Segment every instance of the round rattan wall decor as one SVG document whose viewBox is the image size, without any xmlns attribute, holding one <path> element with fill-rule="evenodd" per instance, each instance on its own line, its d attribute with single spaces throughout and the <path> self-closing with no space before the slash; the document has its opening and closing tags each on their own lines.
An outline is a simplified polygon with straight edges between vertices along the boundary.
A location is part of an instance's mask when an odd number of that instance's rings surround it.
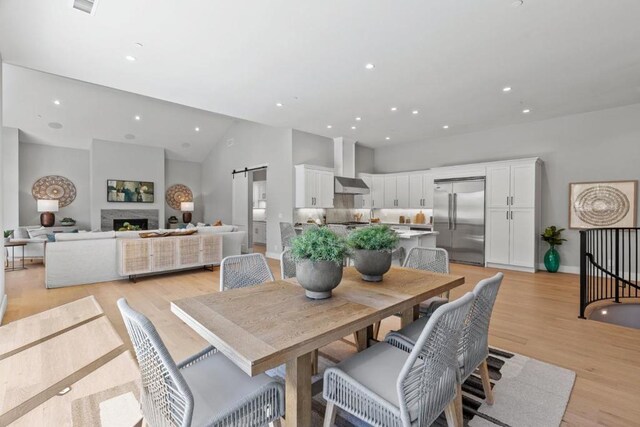
<svg viewBox="0 0 640 427">
<path fill-rule="evenodd" d="M 617 223 L 627 216 L 631 207 L 628 197 L 620 190 L 611 186 L 602 185 L 600 186 L 589 188 L 578 195 L 574 204 L 576 213 L 579 218 L 586 223 L 598 227 L 603 227 L 610 226 Z"/>
<path fill-rule="evenodd" d="M 53 199 L 58 200 L 60 208 L 70 205 L 76 199 L 76 186 L 66 177 L 55 175 L 40 177 L 32 186 L 32 195 L 36 200 L 43 199 Z"/>
<path fill-rule="evenodd" d="M 191 190 L 188 186 L 181 184 L 176 184 L 171 186 L 166 190 L 166 194 L 165 199 L 168 205 L 172 208 L 176 210 L 180 210 L 181 202 L 193 202 L 193 194 Z"/>
</svg>

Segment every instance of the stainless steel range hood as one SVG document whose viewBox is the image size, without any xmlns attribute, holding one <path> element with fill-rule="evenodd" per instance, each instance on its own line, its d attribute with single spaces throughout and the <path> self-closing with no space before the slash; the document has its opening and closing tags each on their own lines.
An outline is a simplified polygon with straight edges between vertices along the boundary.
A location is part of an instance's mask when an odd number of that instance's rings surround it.
<svg viewBox="0 0 640 427">
<path fill-rule="evenodd" d="M 335 177 L 334 192 L 336 194 L 341 194 L 364 195 L 369 194 L 370 190 L 366 184 L 362 179 L 357 178 L 339 177 Z"/>
<path fill-rule="evenodd" d="M 350 195 L 362 195 L 369 194 L 370 190 L 364 181 L 359 178 L 355 178 L 355 141 L 347 139 L 343 137 L 334 138 L 334 176 L 335 174 L 334 191 L 335 194 Z"/>
</svg>

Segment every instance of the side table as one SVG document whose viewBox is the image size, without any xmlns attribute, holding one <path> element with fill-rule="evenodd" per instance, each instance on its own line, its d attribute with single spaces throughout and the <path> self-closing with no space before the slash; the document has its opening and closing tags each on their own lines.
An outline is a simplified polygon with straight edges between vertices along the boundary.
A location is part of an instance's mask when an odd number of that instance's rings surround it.
<svg viewBox="0 0 640 427">
<path fill-rule="evenodd" d="M 26 269 L 25 265 L 24 256 L 24 251 L 26 244 L 25 242 L 5 242 L 4 245 L 7 251 L 7 257 L 8 255 L 8 248 L 11 248 L 12 253 L 11 262 L 11 267 L 9 267 L 9 263 L 8 256 L 5 264 L 5 271 L 13 271 Z M 15 248 L 20 246 L 22 250 L 21 257 L 21 266 L 16 268 L 15 263 Z"/>
</svg>

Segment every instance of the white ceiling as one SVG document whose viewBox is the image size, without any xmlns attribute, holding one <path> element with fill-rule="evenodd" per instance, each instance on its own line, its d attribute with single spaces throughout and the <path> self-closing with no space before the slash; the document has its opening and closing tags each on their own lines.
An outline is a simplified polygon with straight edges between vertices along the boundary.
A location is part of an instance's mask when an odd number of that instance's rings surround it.
<svg viewBox="0 0 640 427">
<path fill-rule="evenodd" d="M 244 1 L 200 0 L 100 0 L 94 17 L 71 9 L 69 0 L 1 0 L 0 5 L 0 50 L 6 62 L 227 115 L 333 137 L 348 136 L 370 146 L 409 141 L 640 102 L 640 0 L 524 0 L 524 6 L 512 7 L 512 0 L 324 0 L 248 0 Z M 118 135 L 128 132 L 113 123 L 104 126 L 116 128 Z M 375 70 L 365 70 L 365 63 L 375 63 Z M 133 63 L 124 59 L 128 54 L 138 58 Z M 521 114 L 524 108 L 531 108 L 531 114 Z M 504 85 L 514 89 L 503 94 Z M 176 120 L 176 125 L 193 126 Z"/>
<path fill-rule="evenodd" d="M 93 139 L 124 142 L 165 148 L 167 157 L 178 160 L 201 161 L 232 124 L 233 118 L 152 98 L 11 65 L 5 64 L 3 68 L 3 121 L 6 126 L 21 129 L 20 141 L 74 148 L 88 149 Z M 58 129 L 51 128 L 50 123 L 59 123 L 63 127 Z M 55 100 L 60 101 L 60 105 L 53 104 Z"/>
</svg>

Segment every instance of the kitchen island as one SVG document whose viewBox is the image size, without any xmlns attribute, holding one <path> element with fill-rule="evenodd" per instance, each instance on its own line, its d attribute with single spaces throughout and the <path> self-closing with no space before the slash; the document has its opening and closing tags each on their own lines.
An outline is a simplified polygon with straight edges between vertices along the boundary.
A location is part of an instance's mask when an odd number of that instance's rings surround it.
<svg viewBox="0 0 640 427">
<path fill-rule="evenodd" d="M 412 248 L 417 247 L 436 248 L 436 241 L 438 232 L 430 231 L 406 230 L 396 230 L 399 237 L 399 247 L 403 247 L 407 255 Z"/>
</svg>

